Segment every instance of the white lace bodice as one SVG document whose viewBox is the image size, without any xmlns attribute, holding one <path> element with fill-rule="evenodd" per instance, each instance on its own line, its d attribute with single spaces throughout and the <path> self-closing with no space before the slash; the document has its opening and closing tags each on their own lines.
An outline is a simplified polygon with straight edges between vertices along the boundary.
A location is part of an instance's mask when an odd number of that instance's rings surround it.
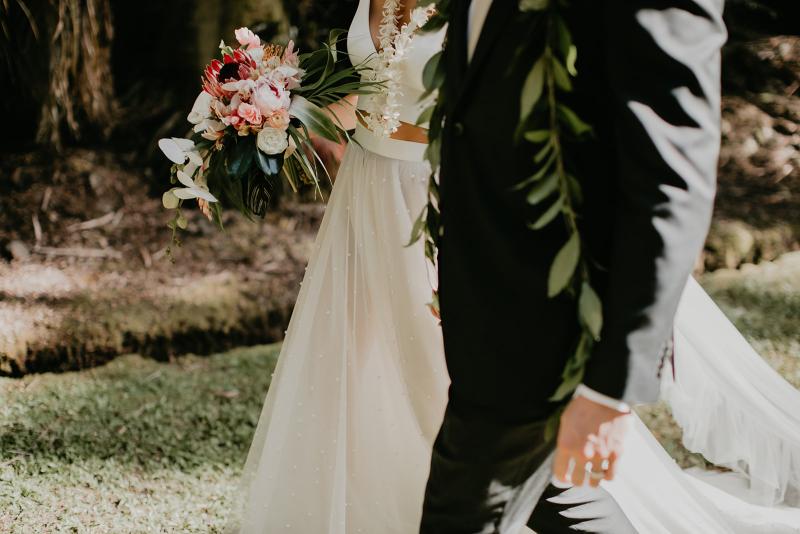
<svg viewBox="0 0 800 534">
<path fill-rule="evenodd" d="M 398 96 L 400 120 L 407 123 L 415 124 L 425 106 L 419 101 L 424 91 L 422 80 L 422 73 L 425 65 L 430 58 L 442 48 L 445 30 L 443 29 L 435 33 L 418 33 L 413 40 L 413 44 L 402 62 L 399 73 L 400 77 L 401 92 Z M 370 0 L 360 0 L 357 11 L 348 33 L 348 50 L 352 63 L 356 65 L 374 60 L 377 54 L 370 27 Z M 359 109 L 365 109 L 364 102 L 369 96 L 359 98 Z"/>
</svg>

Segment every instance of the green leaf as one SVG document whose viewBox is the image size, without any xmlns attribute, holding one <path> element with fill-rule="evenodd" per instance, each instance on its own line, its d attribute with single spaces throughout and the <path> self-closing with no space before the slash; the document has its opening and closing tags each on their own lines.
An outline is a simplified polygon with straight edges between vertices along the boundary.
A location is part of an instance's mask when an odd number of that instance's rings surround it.
<svg viewBox="0 0 800 534">
<path fill-rule="evenodd" d="M 555 147 L 552 136 L 549 141 L 541 148 L 534 158 L 535 163 L 541 163 L 551 152 Z"/>
<path fill-rule="evenodd" d="M 226 160 L 226 170 L 230 176 L 238 179 L 243 175 L 251 168 L 256 151 L 257 152 L 255 136 L 239 137 L 234 145 L 228 152 Z"/>
<path fill-rule="evenodd" d="M 588 328 L 595 340 L 599 340 L 603 322 L 602 304 L 599 297 L 589 283 L 585 281 L 583 282 L 579 301 L 579 313 L 582 323 Z"/>
<path fill-rule="evenodd" d="M 583 192 L 582 187 L 580 183 L 574 175 L 569 174 L 567 177 L 568 181 L 568 185 L 573 205 L 580 206 L 583 202 Z"/>
<path fill-rule="evenodd" d="M 550 4 L 550 0 L 519 0 L 519 10 L 523 12 L 536 11 L 541 11 L 547 8 Z"/>
<path fill-rule="evenodd" d="M 556 15 L 555 19 L 556 23 L 558 42 L 559 50 L 564 57 L 567 56 L 572 45 L 572 37 L 569 29 L 563 17 Z"/>
<path fill-rule="evenodd" d="M 567 92 L 571 92 L 573 88 L 572 83 L 567 72 L 565 68 L 558 59 L 554 57 L 551 63 L 553 68 L 554 78 L 557 85 L 563 90 Z"/>
<path fill-rule="evenodd" d="M 568 361 L 562 374 L 563 380 L 550 400 L 554 402 L 560 402 L 572 395 L 582 381 L 585 373 L 585 365 L 590 355 L 590 351 L 592 346 L 591 339 L 584 333 L 581 337 L 574 354 Z"/>
<path fill-rule="evenodd" d="M 445 72 L 444 68 L 441 68 L 441 60 L 443 55 L 443 51 L 440 51 L 432 56 L 427 62 L 424 67 L 422 77 L 424 87 L 428 92 L 432 92 L 442 87 L 445 77 Z"/>
<path fill-rule="evenodd" d="M 418 242 L 422 235 L 425 228 L 426 223 L 427 219 L 427 205 L 420 214 L 416 220 L 413 226 L 410 240 L 406 246 L 409 247 Z"/>
<path fill-rule="evenodd" d="M 179 228 L 185 230 L 188 226 L 188 221 L 186 217 L 182 214 L 180 214 L 176 219 L 176 223 Z"/>
<path fill-rule="evenodd" d="M 173 194 L 174 188 L 165 192 L 162 196 L 162 203 L 164 208 L 169 209 L 175 209 L 180 205 L 180 199 Z"/>
<path fill-rule="evenodd" d="M 555 158 L 556 154 L 554 152 L 548 159 L 539 169 L 535 174 L 527 178 L 522 182 L 513 187 L 511 191 L 517 191 L 521 190 L 525 188 L 531 184 L 540 180 L 546 176 L 552 167 L 553 163 L 555 162 Z"/>
<path fill-rule="evenodd" d="M 322 109 L 305 98 L 296 94 L 292 99 L 292 103 L 290 109 L 290 114 L 300 120 L 300 122 L 310 130 L 324 138 L 337 143 L 340 142 L 337 128 L 329 116 L 324 113 Z"/>
<path fill-rule="evenodd" d="M 567 125 L 573 133 L 579 136 L 591 132 L 592 130 L 591 126 L 586 123 L 578 117 L 576 113 L 566 106 L 562 104 L 558 104 L 558 112 L 561 118 Z"/>
<path fill-rule="evenodd" d="M 544 180 L 537 183 L 530 191 L 527 196 L 527 202 L 532 205 L 536 205 L 556 191 L 559 184 L 558 175 L 554 173 Z"/>
<path fill-rule="evenodd" d="M 556 256 L 550 270 L 548 282 L 548 294 L 551 298 L 560 294 L 568 285 L 572 279 L 578 264 L 580 256 L 580 238 L 578 232 L 573 232 L 569 239 Z"/>
<path fill-rule="evenodd" d="M 552 135 L 551 130 L 533 130 L 531 131 L 525 132 L 524 137 L 527 140 L 533 143 L 541 143 L 550 139 Z"/>
<path fill-rule="evenodd" d="M 283 166 L 284 154 L 274 155 L 269 155 L 260 150 L 257 149 L 257 161 L 260 168 L 265 175 L 269 177 L 277 176 L 280 172 Z"/>
<path fill-rule="evenodd" d="M 552 222 L 561 211 L 564 205 L 564 197 L 560 196 L 546 212 L 534 223 L 530 227 L 531 229 L 536 230 L 543 228 Z"/>
<path fill-rule="evenodd" d="M 566 67 L 570 75 L 577 76 L 576 62 L 577 60 L 577 47 L 573 45 L 569 48 L 566 58 Z"/>
<path fill-rule="evenodd" d="M 426 124 L 430 122 L 436 107 L 437 106 L 433 105 L 427 108 L 423 111 L 419 117 L 416 122 L 417 125 L 422 125 Z"/>
<path fill-rule="evenodd" d="M 523 122 L 529 116 L 536 104 L 542 96 L 544 87 L 544 74 L 545 62 L 544 58 L 540 58 L 536 63 L 528 75 L 524 83 L 521 96 L 520 118 Z"/>
</svg>

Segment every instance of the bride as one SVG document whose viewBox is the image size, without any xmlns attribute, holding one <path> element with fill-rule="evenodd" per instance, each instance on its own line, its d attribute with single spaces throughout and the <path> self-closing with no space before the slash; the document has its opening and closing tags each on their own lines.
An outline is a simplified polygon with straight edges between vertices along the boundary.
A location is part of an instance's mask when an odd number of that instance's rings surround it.
<svg viewBox="0 0 800 534">
<path fill-rule="evenodd" d="M 415 32 L 414 0 L 360 0 L 347 40 L 352 63 L 371 62 L 389 83 L 383 93 L 358 99 L 358 114 L 341 105 L 330 109 L 346 127 L 355 127 L 354 142 L 347 147 L 317 239 L 244 470 L 239 533 L 293 532 L 320 534 L 413 534 L 418 530 L 432 447 L 446 406 L 448 382 L 438 321 L 426 308 L 437 275 L 429 269 L 421 244 L 406 247 L 415 218 L 427 201 L 428 164 L 424 160 L 426 129 L 415 125 L 422 108 L 422 67 L 442 46 L 444 30 L 432 34 Z M 679 469 L 637 418 L 614 481 L 603 485 L 635 530 L 644 533 L 800 532 L 800 511 L 788 507 L 800 504 L 800 394 L 766 365 L 695 282 L 689 279 L 676 320 L 676 374 L 665 372 L 664 394 L 684 432 L 687 446 L 731 471 L 724 474 L 685 473 Z M 564 502 L 586 503 L 588 488 L 573 488 L 559 498 Z M 612 524 L 594 521 L 577 528 L 588 531 L 619 532 Z M 570 512 L 575 519 L 603 516 L 587 505 Z"/>
</svg>

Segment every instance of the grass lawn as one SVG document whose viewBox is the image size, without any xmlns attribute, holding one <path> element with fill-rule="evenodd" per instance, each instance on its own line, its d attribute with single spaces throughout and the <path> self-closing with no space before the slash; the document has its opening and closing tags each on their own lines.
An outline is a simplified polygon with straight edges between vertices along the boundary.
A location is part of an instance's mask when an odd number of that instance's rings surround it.
<svg viewBox="0 0 800 534">
<path fill-rule="evenodd" d="M 0 380 L 0 532 L 29 533 L 62 532 L 90 533 L 221 532 L 232 507 L 238 473 L 244 460 L 277 355 L 278 346 L 259 346 L 206 357 L 184 356 L 165 364 L 134 355 L 123 356 L 104 366 L 80 372 Z M 771 364 L 800 388 L 800 341 L 797 334 L 800 315 L 800 254 L 789 254 L 776 263 L 738 271 L 720 271 L 703 279 L 704 285 Z M 642 410 L 641 414 L 668 449 L 683 465 L 702 464 L 702 459 L 688 453 L 679 445 L 679 433 L 662 405 Z"/>
</svg>

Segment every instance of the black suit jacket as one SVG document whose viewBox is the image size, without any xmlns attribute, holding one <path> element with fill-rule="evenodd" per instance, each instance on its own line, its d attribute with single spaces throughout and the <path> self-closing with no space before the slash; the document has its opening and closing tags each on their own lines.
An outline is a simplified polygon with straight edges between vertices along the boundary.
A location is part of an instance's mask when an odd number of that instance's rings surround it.
<svg viewBox="0 0 800 534">
<path fill-rule="evenodd" d="M 580 223 L 595 265 L 593 280 L 603 302 L 605 320 L 600 343 L 595 346 L 583 383 L 602 393 L 634 402 L 652 400 L 657 395 L 660 354 L 670 335 L 678 300 L 706 235 L 712 210 L 719 144 L 720 50 L 726 36 L 722 18 L 722 0 L 572 0 L 566 17 L 579 51 L 577 83 L 568 103 L 596 129 L 592 140 L 567 146 L 568 162 L 585 189 Z M 522 83 L 544 45 L 543 15 L 519 13 L 516 0 L 494 0 L 470 65 L 466 60 L 467 0 L 454 0 L 445 54 L 448 74 L 443 92 L 447 113 L 443 137 L 440 183 L 443 238 L 439 252 L 440 298 L 447 363 L 452 378 L 451 409 L 473 412 L 485 410 L 510 419 L 538 417 L 552 410 L 547 400 L 561 381 L 561 373 L 578 340 L 576 303 L 569 295 L 547 298 L 547 281 L 550 264 L 568 235 L 560 221 L 536 232 L 527 227 L 548 205 L 531 207 L 513 186 L 532 174 L 534 145 L 514 141 Z"/>
</svg>

